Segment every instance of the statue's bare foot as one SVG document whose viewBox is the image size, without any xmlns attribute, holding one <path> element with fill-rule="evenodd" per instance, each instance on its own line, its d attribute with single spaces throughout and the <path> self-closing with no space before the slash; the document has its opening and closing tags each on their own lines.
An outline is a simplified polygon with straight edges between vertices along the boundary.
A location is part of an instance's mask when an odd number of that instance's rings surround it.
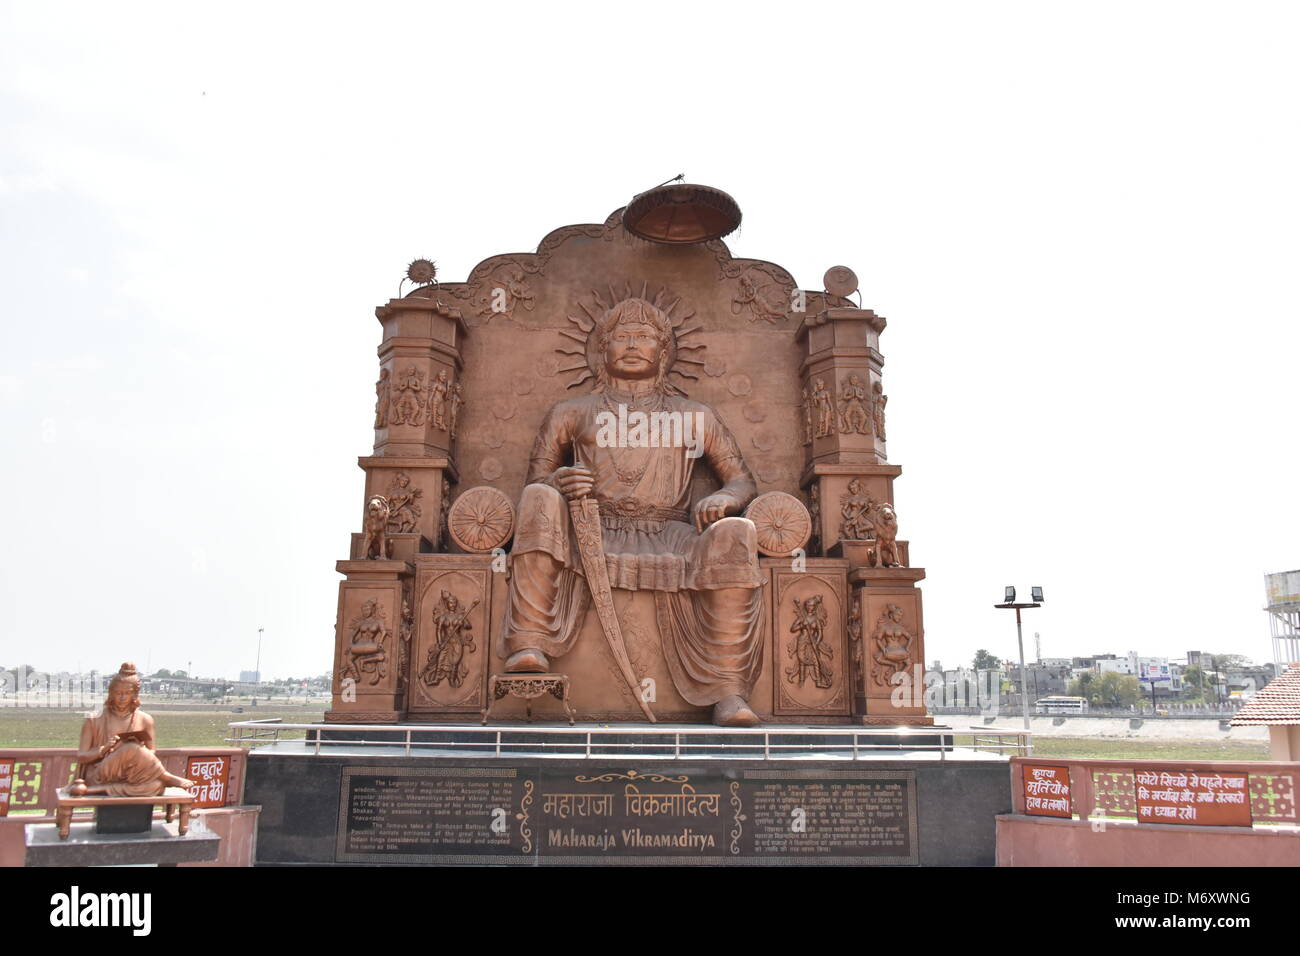
<svg viewBox="0 0 1300 956">
<path fill-rule="evenodd" d="M 734 695 L 725 698 L 715 704 L 713 715 L 713 721 L 715 725 L 727 727 L 747 727 L 759 725 L 760 721 L 744 699 Z"/>
<path fill-rule="evenodd" d="M 511 655 L 506 662 L 505 669 L 507 673 L 546 673 L 549 669 L 549 662 L 545 654 L 538 650 L 530 648 L 526 648 Z"/>
<path fill-rule="evenodd" d="M 68 795 L 74 797 L 80 797 L 86 795 L 89 789 L 84 779 L 78 778 L 67 788 Z"/>
</svg>

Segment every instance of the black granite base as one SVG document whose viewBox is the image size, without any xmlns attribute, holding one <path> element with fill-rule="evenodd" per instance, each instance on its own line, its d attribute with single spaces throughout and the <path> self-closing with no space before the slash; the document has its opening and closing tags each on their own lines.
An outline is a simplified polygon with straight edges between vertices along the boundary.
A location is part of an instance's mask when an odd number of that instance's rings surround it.
<svg viewBox="0 0 1300 956">
<path fill-rule="evenodd" d="M 995 816 L 1011 810 L 1010 777 L 1006 761 L 983 759 L 908 760 L 748 759 L 605 757 L 590 759 L 479 755 L 410 757 L 279 754 L 263 750 L 250 753 L 245 800 L 260 805 L 257 864 L 696 865 L 869 865 L 994 866 Z"/>
<path fill-rule="evenodd" d="M 89 867 L 93 866 L 156 865 L 169 866 L 184 862 L 208 862 L 217 860 L 220 847 L 220 837 L 214 833 L 191 830 L 184 837 L 178 834 L 176 824 L 154 823 L 143 833 L 100 834 L 96 832 L 94 823 L 72 823 L 68 839 L 59 839 L 56 824 L 28 826 L 25 831 L 26 847 L 25 867 Z"/>
</svg>

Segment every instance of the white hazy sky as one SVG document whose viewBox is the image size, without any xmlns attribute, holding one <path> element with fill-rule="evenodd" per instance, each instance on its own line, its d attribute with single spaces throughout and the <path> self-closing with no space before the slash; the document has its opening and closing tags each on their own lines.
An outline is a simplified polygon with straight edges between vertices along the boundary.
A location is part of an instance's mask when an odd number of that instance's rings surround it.
<svg viewBox="0 0 1300 956">
<path fill-rule="evenodd" d="M 1015 656 L 1013 620 L 991 607 L 1007 584 L 1044 586 L 1049 603 L 1026 617 L 1046 656 L 1129 651 L 1178 657 L 1193 648 L 1271 658 L 1262 575 L 1300 566 L 1296 400 L 1300 40 L 1293 3 L 650 4 L 646 5 L 3 4 L 0 8 L 0 420 L 7 519 L 0 557 L 0 665 L 105 669 L 122 661 L 226 676 L 254 666 L 258 626 L 266 627 L 261 670 L 273 678 L 329 668 L 338 575 L 364 490 L 355 457 L 369 451 L 379 328 L 372 309 L 393 295 L 408 260 L 427 255 L 454 281 L 490 254 L 531 249 L 553 227 L 601 220 L 633 194 L 677 174 L 730 191 L 746 215 L 732 253 L 778 261 L 809 289 L 837 262 L 857 270 L 865 304 L 883 315 L 891 460 L 905 467 L 895 496 L 914 562 L 924 566 L 927 657 L 955 666 L 980 647 Z"/>
</svg>

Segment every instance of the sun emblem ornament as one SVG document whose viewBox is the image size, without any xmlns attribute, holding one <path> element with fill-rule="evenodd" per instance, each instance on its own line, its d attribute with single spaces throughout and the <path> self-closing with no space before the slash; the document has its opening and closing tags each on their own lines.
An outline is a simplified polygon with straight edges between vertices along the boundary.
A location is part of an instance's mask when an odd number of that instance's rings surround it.
<svg viewBox="0 0 1300 956">
<path fill-rule="evenodd" d="M 663 287 L 651 297 L 645 282 L 638 293 L 631 283 L 625 283 L 620 291 L 610 284 L 604 293 L 593 289 L 589 297 L 578 301 L 578 309 L 566 316 L 575 328 L 562 330 L 560 334 L 578 344 L 556 348 L 562 357 L 556 374 L 578 372 L 565 388 L 572 388 L 594 379 L 593 391 L 601 391 L 604 360 L 600 333 L 612 310 L 625 302 L 651 306 L 666 319 L 667 333 L 662 388 L 667 393 L 684 396 L 686 392 L 670 378 L 675 377 L 683 381 L 699 379 L 698 371 L 705 365 L 702 353 L 707 346 L 689 337 L 703 329 L 698 321 L 692 323 L 696 312 Z"/>
</svg>

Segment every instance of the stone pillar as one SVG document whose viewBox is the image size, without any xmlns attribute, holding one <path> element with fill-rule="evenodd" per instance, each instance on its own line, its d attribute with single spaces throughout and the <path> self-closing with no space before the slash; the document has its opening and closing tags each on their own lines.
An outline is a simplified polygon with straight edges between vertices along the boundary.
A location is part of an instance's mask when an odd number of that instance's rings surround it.
<svg viewBox="0 0 1300 956">
<path fill-rule="evenodd" d="M 453 447 L 451 428 L 453 395 L 462 364 L 460 346 L 468 331 L 458 310 L 452 309 L 435 293 L 431 298 L 415 297 L 393 300 L 375 310 L 383 328 L 383 339 L 379 347 L 380 381 L 387 384 L 386 408 L 377 408 L 375 434 L 375 456 L 397 457 L 449 456 Z M 376 397 L 380 406 L 386 405 L 383 393 Z"/>
<path fill-rule="evenodd" d="M 389 553 L 377 559 L 365 560 L 365 532 L 353 532 L 350 559 L 336 563 L 345 578 L 340 584 L 335 648 L 333 701 L 327 722 L 384 723 L 403 720 L 407 707 L 407 685 L 414 619 L 413 562 L 417 554 L 446 549 L 445 518 L 453 484 L 459 480 L 453 458 L 457 422 L 456 391 L 462 365 L 461 347 L 468 330 L 461 314 L 435 289 L 425 289 L 375 309 L 384 333 L 378 352 L 380 371 L 376 391 L 374 455 L 358 459 L 367 476 L 357 528 L 365 529 L 366 503 L 373 496 L 384 496 L 392 508 L 386 534 Z"/>
<path fill-rule="evenodd" d="M 886 724 L 932 725 L 933 719 L 927 715 L 924 694 L 925 663 L 921 592 L 914 585 L 925 576 L 924 570 L 915 568 L 860 568 L 849 572 L 849 583 L 855 588 L 861 616 L 862 634 L 861 674 L 854 703 L 854 714 L 863 724 Z"/>
<path fill-rule="evenodd" d="M 410 583 L 415 569 L 409 562 L 394 560 L 338 561 L 336 569 L 347 577 L 340 585 L 337 619 L 332 707 L 325 715 L 326 722 L 389 723 L 400 721 L 405 713 L 404 663 L 409 656 L 409 621 L 403 617 L 403 599 L 410 603 Z"/>
<path fill-rule="evenodd" d="M 875 386 L 881 383 L 883 358 L 879 350 L 879 337 L 887 321 L 870 310 L 838 307 L 824 310 L 805 319 L 796 334 L 796 341 L 805 342 L 806 354 L 801 369 L 803 389 L 811 405 L 812 441 L 805 446 L 809 463 L 848 463 L 877 464 L 886 462 L 885 441 L 877 432 L 873 411 L 876 401 Z M 860 389 L 858 403 L 865 415 L 865 421 L 854 405 L 845 400 L 846 389 Z M 828 416 L 817 404 L 816 394 L 823 388 L 829 400 L 832 413 Z M 845 421 L 846 411 L 854 420 Z"/>
</svg>

